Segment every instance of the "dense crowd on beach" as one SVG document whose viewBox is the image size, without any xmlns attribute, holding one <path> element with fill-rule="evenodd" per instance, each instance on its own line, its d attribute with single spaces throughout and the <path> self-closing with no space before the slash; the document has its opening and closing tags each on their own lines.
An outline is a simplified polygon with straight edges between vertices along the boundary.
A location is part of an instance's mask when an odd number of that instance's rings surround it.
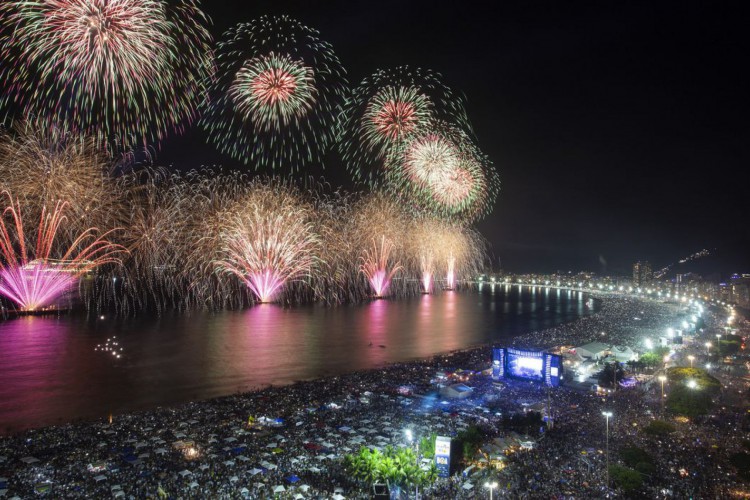
<svg viewBox="0 0 750 500">
<path fill-rule="evenodd" d="M 596 498 L 622 495 L 612 484 L 607 487 L 604 409 L 613 412 L 609 437 L 611 463 L 617 463 L 619 448 L 636 444 L 655 456 L 657 474 L 646 479 L 643 494 L 650 498 L 727 498 L 744 488 L 727 463 L 727 455 L 740 449 L 748 428 L 742 405 L 747 405 L 747 370 L 715 373 L 726 387 L 712 415 L 678 423 L 675 435 L 656 440 L 641 430 L 662 412 L 658 384 L 646 383 L 605 395 L 568 387 L 553 388 L 551 398 L 543 385 L 521 381 L 492 381 L 488 375 L 478 373 L 466 383 L 475 389 L 468 399 L 446 401 L 434 396 L 436 373 L 461 369 L 478 372 L 490 367 L 491 351 L 485 346 L 414 362 L 242 394 L 153 411 L 118 416 L 112 421 L 49 427 L 0 438 L 0 496 L 26 498 L 41 495 L 54 498 L 370 498 L 369 485 L 358 482 L 343 468 L 343 456 L 362 447 L 408 446 L 403 429 L 410 429 L 417 438 L 434 434 L 453 436 L 470 426 L 481 426 L 488 439 L 504 438 L 503 418 L 549 400 L 550 427 L 528 430 L 535 445 L 529 450 L 516 450 L 504 457 L 505 468 L 441 479 L 422 494 L 434 498 L 466 498 L 487 495 L 483 478 L 492 478 L 500 484 L 494 494 L 512 498 Z M 513 337 L 513 346 L 547 348 L 598 341 L 634 346 L 674 325 L 681 305 L 611 294 L 602 296 L 598 312 L 561 326 Z M 705 332 L 675 353 L 673 363 L 679 363 L 689 352 L 699 356 L 700 337 L 724 326 L 719 315 L 707 312 Z"/>
</svg>

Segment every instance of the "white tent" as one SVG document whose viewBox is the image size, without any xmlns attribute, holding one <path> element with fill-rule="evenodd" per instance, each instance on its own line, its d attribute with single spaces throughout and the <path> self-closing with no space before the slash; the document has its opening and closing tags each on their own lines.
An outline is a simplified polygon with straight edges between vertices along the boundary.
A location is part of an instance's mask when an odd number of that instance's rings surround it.
<svg viewBox="0 0 750 500">
<path fill-rule="evenodd" d="M 125 495 L 123 491 L 121 490 L 115 490 L 117 491 L 113 492 L 113 497 L 116 498 L 124 497 Z"/>
<path fill-rule="evenodd" d="M 233 483 L 238 481 L 240 479 L 236 476 L 231 476 L 229 480 Z"/>
<path fill-rule="evenodd" d="M 106 476 L 102 475 L 97 475 L 99 476 L 94 477 L 94 479 L 97 483 L 101 481 L 106 480 Z"/>
<path fill-rule="evenodd" d="M 294 497 L 294 500 L 304 499 L 303 498 L 305 497 L 302 494 L 298 493 L 296 493 Z"/>
<path fill-rule="evenodd" d="M 306 484 L 304 484 L 297 487 L 300 491 L 301 490 L 306 493 L 310 488 L 310 486 Z"/>
<path fill-rule="evenodd" d="M 253 468 L 252 470 L 248 471 L 250 475 L 257 475 L 257 474 L 262 472 L 262 470 L 257 468 Z"/>
<path fill-rule="evenodd" d="M 185 477 L 192 474 L 190 470 L 184 469 L 186 470 L 183 470 L 178 473 L 181 477 Z"/>
<path fill-rule="evenodd" d="M 335 500 L 343 500 L 345 497 L 342 495 L 338 493 L 337 493 L 332 496 L 332 498 Z"/>
<path fill-rule="evenodd" d="M 198 487 L 200 485 L 196 482 L 195 481 L 191 482 L 189 486 L 191 489 L 194 488 Z"/>
<path fill-rule="evenodd" d="M 466 490 L 470 490 L 474 488 L 474 486 L 473 484 L 469 482 L 465 482 L 462 486 L 462 488 Z"/>
<path fill-rule="evenodd" d="M 278 493 L 285 492 L 286 490 L 286 488 L 282 485 L 278 485 L 274 487 L 273 491 L 274 493 Z"/>
<path fill-rule="evenodd" d="M 21 461 L 26 464 L 31 464 L 39 462 L 39 459 L 36 458 L 32 456 L 28 456 L 20 459 L 22 460 Z"/>
</svg>

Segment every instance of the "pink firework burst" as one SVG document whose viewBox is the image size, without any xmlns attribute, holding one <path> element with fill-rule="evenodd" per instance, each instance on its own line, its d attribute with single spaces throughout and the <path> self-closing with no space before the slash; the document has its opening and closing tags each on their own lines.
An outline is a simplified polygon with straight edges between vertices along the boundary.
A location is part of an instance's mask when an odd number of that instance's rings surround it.
<svg viewBox="0 0 750 500">
<path fill-rule="evenodd" d="M 9 193 L 5 192 L 9 200 L 9 204 L 3 212 L 3 216 L 0 220 L 0 294 L 14 302 L 22 311 L 34 311 L 48 306 L 77 283 L 78 278 L 100 266 L 109 263 L 119 263 L 118 254 L 126 252 L 124 248 L 105 239 L 111 231 L 98 237 L 96 228 L 91 228 L 78 235 L 68 248 L 59 249 L 54 242 L 59 229 L 67 220 L 64 214 L 68 204 L 59 201 L 54 210 L 50 212 L 43 206 L 37 233 L 37 237 L 34 251 L 30 252 L 30 246 L 25 234 L 20 203 L 14 200 Z M 10 219 L 11 224 L 6 225 L 6 219 Z"/>
<path fill-rule="evenodd" d="M 242 209 L 229 218 L 221 236 L 221 260 L 214 263 L 221 272 L 233 274 L 241 278 L 261 303 L 276 301 L 283 287 L 291 281 L 310 276 L 317 260 L 319 241 L 310 221 L 310 211 L 297 198 L 281 188 L 260 186 L 250 199 L 243 202 Z"/>
<path fill-rule="evenodd" d="M 374 291 L 375 297 L 379 298 L 385 295 L 393 277 L 402 267 L 399 262 L 389 268 L 390 254 L 394 247 L 393 242 L 382 235 L 379 246 L 373 238 L 371 250 L 365 250 L 360 270 L 368 279 Z"/>
<path fill-rule="evenodd" d="M 34 311 L 42 308 L 52 303 L 75 285 L 77 280 L 70 274 L 60 270 L 56 266 L 34 261 L 22 267 L 3 268 L 0 272 L 0 294 L 6 297 L 15 303 L 24 311 Z"/>
</svg>

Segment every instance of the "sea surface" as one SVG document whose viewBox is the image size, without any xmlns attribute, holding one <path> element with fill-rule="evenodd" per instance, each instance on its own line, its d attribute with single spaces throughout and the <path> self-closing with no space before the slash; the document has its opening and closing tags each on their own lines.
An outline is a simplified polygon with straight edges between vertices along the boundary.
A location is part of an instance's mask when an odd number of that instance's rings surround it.
<svg viewBox="0 0 750 500">
<path fill-rule="evenodd" d="M 272 384 L 277 385 L 381 366 L 492 342 L 498 344 L 519 333 L 551 327 L 594 312 L 586 304 L 587 297 L 579 292 L 538 287 L 524 288 L 486 284 L 477 289 L 448 292 L 396 300 L 378 300 L 363 304 L 332 307 L 313 305 L 288 307 L 266 304 L 239 311 L 119 318 L 115 316 L 90 317 L 83 313 L 51 317 L 24 317 L 0 322 L 0 434 L 27 428 L 88 419 L 226 395 Z"/>
</svg>

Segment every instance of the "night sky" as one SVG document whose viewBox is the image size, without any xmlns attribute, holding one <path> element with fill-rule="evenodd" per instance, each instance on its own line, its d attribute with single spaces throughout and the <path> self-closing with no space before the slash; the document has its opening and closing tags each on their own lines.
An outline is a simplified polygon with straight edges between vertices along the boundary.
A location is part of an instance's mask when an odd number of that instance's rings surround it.
<svg viewBox="0 0 750 500">
<path fill-rule="evenodd" d="M 703 248 L 716 248 L 724 263 L 739 271 L 750 272 L 746 210 L 748 187 L 748 108 L 746 71 L 748 47 L 740 12 L 714 2 L 581 2 L 551 1 L 477 2 L 312 0 L 238 1 L 203 1 L 203 7 L 213 20 L 215 37 L 235 23 L 267 14 L 287 14 L 320 31 L 323 39 L 331 42 L 354 83 L 378 69 L 406 64 L 440 71 L 449 86 L 467 95 L 468 112 L 481 146 L 499 169 L 503 187 L 494 211 L 477 225 L 493 247 L 494 263 L 510 271 L 588 270 L 627 274 L 633 260 L 648 259 L 658 268 Z M 164 143 L 156 161 L 185 169 L 207 164 L 239 165 L 204 144 L 200 130 Z M 309 173 L 350 189 L 354 188 L 335 153 L 324 166 Z"/>
</svg>

